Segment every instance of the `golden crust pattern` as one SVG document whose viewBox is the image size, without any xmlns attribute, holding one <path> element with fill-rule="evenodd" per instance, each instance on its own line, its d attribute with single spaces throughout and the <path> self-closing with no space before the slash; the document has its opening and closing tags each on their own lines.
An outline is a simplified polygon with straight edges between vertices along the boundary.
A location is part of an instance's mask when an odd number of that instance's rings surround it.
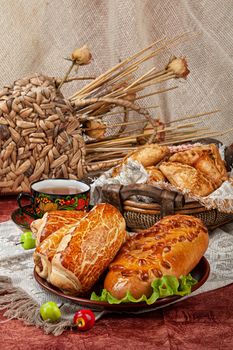
<svg viewBox="0 0 233 350">
<path fill-rule="evenodd" d="M 52 260 L 51 272 L 49 276 L 50 282 L 59 288 L 73 294 L 82 294 L 88 291 L 95 283 L 117 253 L 126 238 L 125 221 L 121 214 L 116 208 L 109 204 L 97 204 L 80 222 L 69 230 L 62 239 Z"/>
<path fill-rule="evenodd" d="M 43 217 L 43 218 L 38 220 L 39 224 L 35 230 L 34 228 L 34 233 L 36 236 L 37 240 L 37 244 L 41 243 L 43 240 L 47 238 L 50 234 L 55 232 L 60 229 L 60 228 L 65 226 L 74 224 L 76 223 L 87 214 L 83 211 L 71 211 L 61 210 L 59 211 L 51 211 L 46 213 Z M 35 224 L 34 222 L 34 226 L 35 228 Z"/>
<path fill-rule="evenodd" d="M 121 162 L 118 166 L 113 169 L 112 176 L 117 176 L 120 172 L 123 165 L 126 164 L 129 158 L 140 163 L 145 167 L 151 166 L 156 164 L 158 163 L 166 156 L 170 153 L 169 148 L 166 146 L 161 146 L 157 144 L 149 144 L 151 145 L 146 145 L 138 147 L 137 149 L 129 153 Z"/>
<path fill-rule="evenodd" d="M 167 275 L 173 275 L 177 277 L 188 274 L 196 265 L 203 255 L 208 245 L 208 231 L 199 219 L 185 215 L 175 215 L 171 216 L 167 216 L 148 230 L 143 231 L 127 241 L 122 247 L 120 251 L 110 266 L 104 285 L 107 290 L 114 296 L 120 298 L 124 296 L 128 290 L 133 296 L 137 298 L 144 294 L 149 296 L 151 292 L 151 282 L 155 279 Z"/>
<path fill-rule="evenodd" d="M 162 172 L 157 168 L 154 166 L 148 166 L 150 167 L 146 167 L 145 169 L 149 175 L 149 178 L 148 183 L 160 181 L 166 181 L 166 179 Z"/>
<path fill-rule="evenodd" d="M 215 144 L 197 146 L 185 151 L 178 152 L 172 155 L 167 162 L 162 163 L 159 168 L 169 181 L 172 184 L 182 190 L 187 189 L 194 195 L 207 196 L 220 186 L 227 178 L 227 173 L 224 162 L 221 158 L 218 148 Z"/>
<path fill-rule="evenodd" d="M 164 162 L 159 167 L 162 172 L 166 177 L 171 184 L 183 190 L 185 189 L 189 190 L 192 194 L 202 196 L 206 196 L 213 192 L 214 188 L 212 184 L 202 173 L 191 166 L 175 162 Z"/>
</svg>

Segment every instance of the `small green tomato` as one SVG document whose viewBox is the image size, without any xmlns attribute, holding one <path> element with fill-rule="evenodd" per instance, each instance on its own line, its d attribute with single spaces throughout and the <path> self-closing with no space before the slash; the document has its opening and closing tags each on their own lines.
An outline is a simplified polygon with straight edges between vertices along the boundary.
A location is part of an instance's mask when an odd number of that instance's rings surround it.
<svg viewBox="0 0 233 350">
<path fill-rule="evenodd" d="M 43 320 L 49 320 L 53 322 L 58 320 L 61 316 L 61 312 L 58 306 L 55 302 L 50 301 L 45 303 L 40 307 L 40 314 Z"/>
<path fill-rule="evenodd" d="M 20 242 L 21 242 L 24 249 L 27 250 L 34 248 L 35 248 L 35 240 L 32 235 L 32 232 L 28 231 L 22 234 L 20 238 Z"/>
</svg>

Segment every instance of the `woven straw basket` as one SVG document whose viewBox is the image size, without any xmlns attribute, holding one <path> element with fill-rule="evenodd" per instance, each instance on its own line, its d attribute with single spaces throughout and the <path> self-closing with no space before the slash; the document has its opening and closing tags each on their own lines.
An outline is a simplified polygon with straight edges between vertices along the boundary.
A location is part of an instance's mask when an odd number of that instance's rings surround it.
<svg viewBox="0 0 233 350">
<path fill-rule="evenodd" d="M 207 209 L 197 202 L 185 202 L 184 196 L 176 192 L 159 189 L 153 186 L 140 184 L 126 186 L 116 185 L 105 185 L 102 189 L 102 199 L 107 202 L 111 203 L 117 207 L 123 214 L 128 228 L 132 231 L 136 231 L 151 227 L 165 215 L 178 214 L 192 215 L 201 219 L 210 231 L 233 220 L 233 214 L 228 214 L 220 212 L 216 209 Z M 153 199 L 153 203 L 147 204 L 135 198 L 135 195 L 140 196 L 145 196 Z"/>
<path fill-rule="evenodd" d="M 65 99 L 58 88 L 58 83 L 55 78 L 37 74 L 15 81 L 12 85 L 5 86 L 0 93 L 0 194 L 17 193 L 22 191 L 29 192 L 31 183 L 40 179 L 53 178 L 59 178 L 82 179 L 85 174 L 101 170 L 106 170 L 106 164 L 99 162 L 94 165 L 86 165 L 86 145 L 83 136 L 79 118 L 80 114 L 79 109 L 97 103 L 129 108 L 140 114 L 147 114 L 146 110 L 131 102 L 122 99 L 96 98 L 81 100 L 73 104 L 69 99 Z M 114 166 L 117 162 L 113 161 L 107 163 L 107 168 Z"/>
</svg>

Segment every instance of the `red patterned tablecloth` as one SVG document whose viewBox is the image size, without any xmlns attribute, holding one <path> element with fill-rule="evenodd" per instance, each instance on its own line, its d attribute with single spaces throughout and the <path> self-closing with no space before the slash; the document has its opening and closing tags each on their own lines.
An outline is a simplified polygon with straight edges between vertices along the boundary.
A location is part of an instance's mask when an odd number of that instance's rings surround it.
<svg viewBox="0 0 233 350">
<path fill-rule="evenodd" d="M 24 325 L 21 321 L 15 320 L 6 321 L 3 315 L 0 311 L 0 350 L 25 350 L 44 349 L 48 350 L 53 349 L 60 350 L 85 349 L 132 349 L 136 350 L 141 349 L 145 350 L 149 349 L 172 350 L 201 350 L 216 349 L 233 350 L 233 283 L 229 286 L 210 292 L 199 295 L 172 306 L 150 313 L 136 316 L 112 314 L 106 316 L 98 321 L 92 330 L 84 333 L 79 333 L 75 331 L 68 331 L 57 337 L 50 335 L 45 335 L 42 330 L 29 326 Z M 0 200 L 0 222 L 10 219 L 11 212 L 17 207 L 15 197 L 5 197 Z"/>
</svg>

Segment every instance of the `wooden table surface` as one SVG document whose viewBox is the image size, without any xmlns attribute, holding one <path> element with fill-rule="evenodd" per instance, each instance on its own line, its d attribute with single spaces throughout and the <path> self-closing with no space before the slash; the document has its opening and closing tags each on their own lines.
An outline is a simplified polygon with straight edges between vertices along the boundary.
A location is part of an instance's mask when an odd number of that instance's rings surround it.
<svg viewBox="0 0 233 350">
<path fill-rule="evenodd" d="M 47 349 L 66 350 L 79 349 L 81 350 L 92 349 L 132 349 L 136 350 L 140 349 L 181 350 L 233 349 L 233 283 L 223 288 L 196 296 L 174 305 L 160 310 L 141 315 L 110 314 L 97 321 L 94 327 L 89 331 L 82 333 L 75 331 L 67 331 L 58 337 L 44 334 L 42 330 L 32 326 L 27 326 L 18 320 L 6 320 L 3 315 L 4 311 L 0 311 L 0 350 L 19 350 Z M 0 221 L 2 222 L 10 219 L 10 214 L 17 206 L 15 197 L 2 197 L 0 201 Z"/>
</svg>

